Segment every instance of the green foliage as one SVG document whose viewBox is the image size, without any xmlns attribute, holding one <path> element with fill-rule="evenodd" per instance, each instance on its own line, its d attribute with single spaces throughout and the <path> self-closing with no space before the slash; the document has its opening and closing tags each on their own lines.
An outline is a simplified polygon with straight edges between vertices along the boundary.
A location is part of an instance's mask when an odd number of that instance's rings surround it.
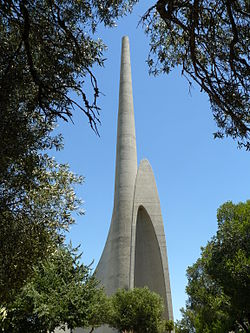
<svg viewBox="0 0 250 333">
<path fill-rule="evenodd" d="M 209 333 L 223 333 L 232 331 L 237 332 L 249 332 L 249 328 L 250 306 L 249 301 L 250 287 L 250 267 L 249 263 L 250 253 L 250 200 L 245 203 L 240 203 L 235 206 L 232 202 L 228 202 L 221 206 L 218 211 L 218 229 L 217 233 L 202 251 L 202 255 L 193 266 L 189 267 L 187 271 L 188 283 L 186 290 L 188 295 L 188 300 L 186 304 L 186 308 L 182 310 L 183 317 L 181 321 L 177 322 L 177 333 L 200 333 L 204 332 Z"/>
<path fill-rule="evenodd" d="M 79 208 L 81 202 L 78 198 L 77 200 L 73 185 L 82 183 L 83 179 L 70 172 L 68 166 L 56 163 L 54 159 L 45 154 L 39 153 L 37 148 L 41 149 L 49 144 L 54 146 L 60 143 L 60 140 L 55 143 L 51 140 L 42 138 L 40 142 L 36 142 L 35 148 L 31 147 L 25 151 L 20 148 L 20 155 L 9 158 L 4 154 L 0 158 L 3 163 L 0 176 L 0 231 L 0 302 L 8 301 L 23 284 L 32 271 L 32 266 L 40 259 L 46 257 L 49 253 L 53 252 L 55 247 L 63 241 L 65 232 L 74 221 L 70 213 L 77 210 L 81 215 L 82 211 Z M 18 150 L 17 146 L 14 150 Z"/>
<path fill-rule="evenodd" d="M 115 26 L 115 19 L 131 10 L 134 1 L 130 0 L 124 1 L 112 1 L 106 4 L 99 0 L 78 1 L 66 0 L 61 1 L 57 0 L 27 0 L 9 1 L 5 0 L 0 3 L 0 37 L 1 41 L 0 50 L 0 92 L 1 110 L 10 109 L 16 104 L 18 108 L 22 108 L 43 113 L 48 118 L 58 116 L 66 119 L 72 115 L 72 107 L 82 110 L 87 116 L 91 126 L 96 130 L 99 109 L 97 103 L 99 92 L 96 79 L 91 70 L 94 64 L 103 65 L 103 58 L 102 54 L 105 48 L 103 42 L 99 39 L 94 39 L 93 35 L 96 30 L 98 23 L 102 22 L 106 26 Z M 88 96 L 86 86 L 92 86 L 92 96 Z M 69 92 L 78 94 L 78 101 L 70 97 Z"/>
<path fill-rule="evenodd" d="M 34 273 L 32 277 L 12 303 L 8 304 L 6 308 L 7 316 L 0 323 L 3 332 L 20 333 L 27 332 L 31 333 L 44 332 L 42 333 L 52 332 L 57 327 L 66 325 L 71 329 L 78 327 L 96 327 L 102 324 L 106 319 L 109 313 L 108 301 L 102 289 L 98 289 L 98 282 L 93 275 L 90 275 L 90 268 L 79 263 L 79 256 L 77 256 L 75 249 L 69 250 L 61 247 L 51 254 L 49 258 L 39 263 L 34 269 Z"/>
<path fill-rule="evenodd" d="M 182 74 L 188 79 L 190 86 L 193 81 L 200 85 L 201 90 L 206 92 L 209 97 L 213 114 L 219 128 L 214 137 L 230 136 L 234 139 L 237 139 L 240 146 L 245 146 L 249 151 L 250 147 L 249 80 L 249 2 L 244 0 L 195 0 L 189 1 L 181 0 L 158 0 L 144 15 L 142 21 L 146 32 L 150 37 L 151 52 L 148 59 L 150 72 L 156 75 L 162 72 L 167 73 L 175 67 L 182 67 Z"/>
<path fill-rule="evenodd" d="M 174 324 L 173 320 L 166 320 L 165 323 L 165 331 L 170 333 L 173 329 L 174 331 Z"/>
<path fill-rule="evenodd" d="M 205 259 L 205 266 L 206 270 L 213 280 L 221 286 L 225 294 L 230 298 L 231 306 L 231 311 L 240 323 L 247 321 L 249 327 L 250 309 L 250 304 L 249 300 L 250 290 L 250 210 L 250 199 L 245 203 L 240 203 L 236 205 L 231 202 L 228 202 L 221 206 L 217 213 L 218 223 L 218 230 L 216 236 L 211 240 L 203 251 L 203 256 Z"/>
<path fill-rule="evenodd" d="M 181 320 L 177 320 L 177 321 L 175 324 L 175 333 L 194 333 L 196 332 L 194 326 L 194 311 L 191 310 L 186 308 L 185 311 L 182 307 L 180 310 L 182 314 L 182 316 Z M 188 308 L 188 305 L 187 306 Z"/>
<path fill-rule="evenodd" d="M 92 71 L 93 64 L 103 65 L 103 52 L 105 47 L 102 41 L 93 37 L 99 22 L 110 27 L 115 25 L 115 19 L 131 10 L 134 1 L 116 1 L 105 4 L 100 0 L 79 1 L 65 0 L 20 0 L 14 1 L 5 0 L 0 2 L 0 110 L 1 114 L 0 131 L 0 303 L 8 302 L 23 285 L 31 272 L 33 264 L 50 254 L 58 244 L 62 242 L 64 233 L 73 222 L 72 211 L 78 210 L 79 203 L 74 192 L 74 184 L 82 183 L 82 179 L 69 171 L 68 166 L 58 164 L 44 153 L 48 148 L 60 149 L 62 145 L 61 136 L 52 137 L 51 133 L 59 116 L 67 121 L 72 115 L 73 109 L 80 109 L 85 113 L 92 128 L 97 131 L 99 112 L 97 101 L 99 94 L 98 83 Z"/>
<path fill-rule="evenodd" d="M 126 290 L 122 289 L 117 291 L 111 299 L 111 304 L 113 311 L 109 325 L 114 328 L 115 328 L 120 332 L 126 332 L 143 333 L 147 332 L 152 333 L 164 332 L 165 328 L 171 328 L 171 322 L 166 323 L 163 319 L 163 314 L 164 308 L 163 301 L 159 295 L 151 291 L 146 287 L 144 288 L 135 288 L 131 290 Z"/>
<path fill-rule="evenodd" d="M 188 280 L 188 284 L 186 291 L 189 296 L 186 306 L 186 310 L 182 309 L 183 317 L 184 317 L 179 324 L 179 331 L 183 333 L 187 331 L 198 333 L 206 332 L 209 333 L 222 333 L 229 332 L 233 326 L 235 318 L 232 318 L 230 314 L 230 300 L 223 292 L 221 287 L 213 281 L 209 275 L 206 272 L 204 268 L 204 260 L 199 259 L 193 266 L 189 267 L 187 271 Z M 180 330 L 182 326 L 184 330 Z"/>
</svg>

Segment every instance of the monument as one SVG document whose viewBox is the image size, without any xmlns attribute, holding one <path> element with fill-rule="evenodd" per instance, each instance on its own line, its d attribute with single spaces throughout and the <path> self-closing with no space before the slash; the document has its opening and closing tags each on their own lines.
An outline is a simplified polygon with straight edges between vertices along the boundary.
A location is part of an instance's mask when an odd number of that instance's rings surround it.
<svg viewBox="0 0 250 333">
<path fill-rule="evenodd" d="M 112 218 L 109 232 L 105 247 L 96 269 L 96 277 L 104 286 L 108 295 L 112 294 L 119 288 L 148 287 L 162 296 L 165 304 L 165 319 L 173 319 L 173 314 L 167 256 L 166 242 L 159 198 L 152 168 L 147 160 L 142 160 L 138 168 L 137 163 L 136 140 L 132 88 L 129 42 L 128 36 L 122 38 L 122 47 L 120 77 L 119 102 L 116 155 L 115 192 Z M 113 331 L 108 328 L 98 328 L 97 332 L 107 333 Z"/>
<path fill-rule="evenodd" d="M 157 189 L 152 169 L 147 160 L 142 160 L 138 169 L 137 162 L 136 141 L 133 103 L 129 40 L 126 35 L 122 40 L 122 46 L 120 79 L 116 158 L 115 189 L 113 213 L 108 237 L 100 260 L 96 269 L 96 277 L 104 287 L 107 294 L 111 295 L 119 288 L 125 288 L 129 289 L 146 286 L 157 293 L 163 298 L 165 306 L 165 318 L 173 321 L 173 315 L 166 246 L 163 222 Z M 116 331 L 106 326 L 94 330 L 99 333 L 109 333 Z M 77 328 L 73 333 L 85 333 L 90 331 Z"/>
</svg>

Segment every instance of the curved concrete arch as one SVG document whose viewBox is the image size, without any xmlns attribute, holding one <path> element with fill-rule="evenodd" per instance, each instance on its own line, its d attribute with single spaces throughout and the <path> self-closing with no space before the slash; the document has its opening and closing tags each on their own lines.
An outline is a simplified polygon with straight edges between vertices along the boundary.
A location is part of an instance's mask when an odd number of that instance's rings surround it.
<svg viewBox="0 0 250 333">
<path fill-rule="evenodd" d="M 157 293 L 163 297 L 165 305 L 167 302 L 166 295 L 165 291 L 166 289 L 163 270 L 162 259 L 160 249 L 155 231 L 150 217 L 146 210 L 142 205 L 138 209 L 136 223 L 135 248 L 135 256 L 134 279 L 134 287 L 142 287 L 147 286 L 151 290 Z"/>
<path fill-rule="evenodd" d="M 152 289 L 160 294 L 164 300 L 166 309 L 165 314 L 165 318 L 173 320 L 172 302 L 168 267 L 166 241 L 158 193 L 154 175 L 150 163 L 145 159 L 140 162 L 135 183 L 131 232 L 131 247 L 130 270 L 130 288 L 137 286 L 143 282 L 138 276 L 138 265 L 136 261 L 136 251 L 141 251 L 140 248 L 145 245 L 140 245 L 136 242 L 144 242 L 142 232 L 143 234 L 142 228 L 147 234 L 147 240 L 154 243 L 146 246 L 148 247 L 147 251 L 150 252 L 150 248 L 152 245 L 152 252 L 149 257 L 144 259 L 149 261 L 145 266 L 146 271 L 148 272 L 148 268 L 154 258 L 153 253 L 156 255 L 156 260 L 157 264 L 152 264 L 157 273 L 153 276 L 151 275 L 142 283 L 146 283 L 150 287 L 152 284 Z M 144 274 L 143 269 L 140 274 L 140 276 Z M 157 288 L 155 282 L 159 284 Z M 155 247 L 157 243 L 158 249 Z"/>
<path fill-rule="evenodd" d="M 137 170 L 137 163 L 136 142 L 134 116 L 131 71 L 128 36 L 122 38 L 122 47 L 120 81 L 119 102 L 117 133 L 115 188 L 113 213 L 109 232 L 103 253 L 96 269 L 96 275 L 108 294 L 112 294 L 119 288 L 130 288 L 147 286 L 162 296 L 165 304 L 165 318 L 173 320 L 173 316 L 165 236 L 159 198 L 155 180 L 151 166 L 147 160 L 142 160 Z M 108 327 L 104 326 L 95 331 L 99 333 L 111 333 L 117 332 Z M 75 332 L 88 332 L 78 328 Z"/>
</svg>

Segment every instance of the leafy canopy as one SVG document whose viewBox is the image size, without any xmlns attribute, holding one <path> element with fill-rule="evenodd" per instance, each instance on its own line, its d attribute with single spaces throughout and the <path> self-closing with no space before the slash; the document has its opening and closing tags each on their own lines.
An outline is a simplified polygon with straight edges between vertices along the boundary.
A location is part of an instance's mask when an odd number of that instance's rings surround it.
<svg viewBox="0 0 250 333">
<path fill-rule="evenodd" d="M 1 40 L 0 51 L 0 92 L 1 110 L 12 107 L 15 103 L 19 109 L 36 110 L 49 118 L 59 116 L 66 120 L 72 116 L 72 108 L 78 108 L 86 114 L 92 128 L 97 130 L 98 114 L 99 110 L 97 103 L 99 92 L 96 79 L 91 69 L 94 64 L 103 65 L 102 53 L 105 47 L 102 41 L 93 37 L 99 23 L 112 27 L 115 23 L 115 19 L 129 11 L 134 1 L 130 0 L 124 1 L 109 1 L 105 3 L 100 0 L 77 1 L 67 0 L 14 0 L 5 0 L 0 3 L 0 36 Z M 92 86 L 92 96 L 87 95 L 88 85 Z M 69 93 L 78 95 L 78 99 L 70 97 Z"/>
<path fill-rule="evenodd" d="M 70 213 L 78 210 L 80 204 L 74 192 L 74 185 L 82 182 L 82 178 L 73 174 L 66 165 L 61 165 L 45 154 L 45 150 L 62 148 L 61 136 L 52 137 L 51 133 L 59 117 L 67 120 L 71 117 L 74 108 L 82 110 L 88 118 L 91 127 L 96 131 L 99 119 L 97 101 L 99 93 L 97 81 L 92 71 L 93 64 L 103 65 L 102 53 L 105 47 L 101 40 L 93 37 L 98 24 L 113 26 L 116 18 L 123 15 L 131 9 L 132 1 L 112 1 L 108 5 L 99 0 L 80 1 L 62 0 L 5 0 L 0 2 L 0 112 L 1 116 L 0 131 L 0 302 L 8 302 L 25 282 L 32 270 L 32 265 L 52 252 L 56 246 L 62 242 L 64 233 L 74 221 Z"/>
<path fill-rule="evenodd" d="M 14 301 L 8 304 L 5 309 L 7 314 L 0 324 L 6 333 L 39 332 L 44 333 L 53 332 L 56 327 L 67 327 L 71 329 L 78 327 L 96 327 L 100 325 L 105 321 L 108 314 L 108 301 L 102 289 L 98 288 L 98 282 L 91 273 L 89 267 L 79 263 L 80 256 L 77 253 L 76 249 L 68 249 L 64 247 L 59 247 L 51 254 L 48 259 L 41 261 L 34 269 L 34 273 L 32 277 L 25 285 L 17 296 Z"/>
<path fill-rule="evenodd" d="M 231 201 L 224 204 L 219 208 L 217 216 L 218 220 L 218 230 L 216 234 L 202 251 L 201 256 L 193 266 L 189 267 L 187 271 L 188 283 L 186 290 L 188 295 L 188 300 L 186 304 L 186 308 L 182 310 L 183 316 L 182 320 L 177 323 L 177 332 L 182 333 L 190 332 L 197 333 L 223 333 L 232 331 L 237 332 L 249 332 L 250 324 L 249 320 L 250 316 L 250 306 L 249 302 L 250 286 L 250 242 L 249 238 L 250 232 L 250 200 L 245 203 L 233 204 Z"/>
<path fill-rule="evenodd" d="M 182 73 L 188 80 L 191 86 L 193 80 L 200 86 L 201 90 L 206 92 L 209 97 L 213 114 L 219 129 L 215 135 L 217 137 L 230 136 L 238 141 L 239 145 L 250 149 L 249 77 L 250 70 L 249 61 L 249 3 L 245 0 L 194 0 L 190 1 L 182 0 L 158 0 L 143 16 L 142 21 L 146 32 L 150 37 L 151 52 L 148 59 L 150 72 L 156 75 L 162 72 L 167 73 L 176 66 L 182 67 Z"/>
<path fill-rule="evenodd" d="M 136 288 L 129 290 L 119 289 L 111 298 L 111 306 L 113 311 L 109 325 L 114 328 L 115 328 L 120 332 L 126 332 L 143 333 L 147 332 L 152 333 L 157 333 L 164 332 L 166 328 L 171 330 L 172 326 L 172 322 L 166 322 L 163 318 L 164 306 L 163 301 L 159 295 L 151 291 L 146 287 L 142 288 Z"/>
<path fill-rule="evenodd" d="M 221 206 L 217 213 L 218 223 L 218 230 L 216 236 L 214 236 L 203 251 L 203 257 L 205 258 L 206 270 L 213 280 L 221 286 L 224 293 L 230 298 L 231 306 L 231 311 L 240 323 L 246 323 L 249 328 L 250 324 L 250 303 L 249 299 L 250 289 L 250 209 L 250 199 L 245 203 L 233 204 L 232 202 L 228 202 Z"/>
<path fill-rule="evenodd" d="M 31 272 L 33 264 L 53 251 L 57 245 L 62 243 L 65 233 L 74 220 L 70 214 L 74 211 L 82 214 L 80 208 L 81 202 L 76 196 L 73 185 L 82 183 L 83 178 L 71 173 L 67 165 L 59 164 L 42 151 L 49 146 L 60 146 L 60 138 L 41 137 L 35 136 L 36 130 L 40 131 L 38 118 L 27 118 L 27 121 L 20 124 L 20 128 L 25 125 L 29 128 L 26 132 L 30 144 L 25 148 L 14 147 L 13 152 L 8 152 L 0 157 L 0 231 L 0 302 L 8 301 L 23 284 Z"/>
</svg>

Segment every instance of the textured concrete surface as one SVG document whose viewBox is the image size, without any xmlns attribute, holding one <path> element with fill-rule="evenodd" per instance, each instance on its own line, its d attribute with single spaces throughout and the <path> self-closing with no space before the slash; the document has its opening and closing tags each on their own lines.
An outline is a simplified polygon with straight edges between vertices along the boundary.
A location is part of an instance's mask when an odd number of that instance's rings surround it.
<svg viewBox="0 0 250 333">
<path fill-rule="evenodd" d="M 112 294 L 119 288 L 129 288 L 131 230 L 134 188 L 137 171 L 137 159 L 136 144 L 132 86 L 130 57 L 129 42 L 128 37 L 123 37 L 122 42 L 121 64 L 120 73 L 119 104 L 117 130 L 116 163 L 114 204 L 113 213 L 109 233 L 102 256 L 96 270 L 96 276 L 103 284 L 107 293 Z M 101 328 L 96 331 L 102 333 L 115 332 L 108 328 Z"/>
<path fill-rule="evenodd" d="M 137 170 L 137 159 L 133 102 L 129 44 L 128 37 L 124 37 L 122 41 L 122 48 L 119 97 L 119 105 L 117 131 L 116 164 L 114 205 L 112 220 L 108 237 L 102 256 L 96 270 L 97 278 L 103 283 L 108 294 L 112 294 L 117 288 L 129 287 L 130 252 L 131 236 L 131 216 L 133 204 L 133 199 L 134 187 Z"/>
<path fill-rule="evenodd" d="M 148 286 L 151 290 L 156 292 L 163 297 L 165 305 L 165 318 L 173 320 L 173 314 L 169 276 L 167 256 L 166 242 L 158 192 L 152 169 L 147 159 L 141 161 L 136 178 L 132 220 L 131 258 L 130 277 L 130 288 Z"/>
<path fill-rule="evenodd" d="M 165 318 L 173 319 L 172 303 L 168 267 L 166 243 L 159 198 L 152 168 L 147 160 L 142 161 L 137 172 L 137 165 L 135 131 L 131 74 L 129 48 L 129 42 L 128 37 L 123 37 L 122 46 L 119 103 L 117 138 L 116 165 L 114 207 L 110 230 L 104 250 L 96 271 L 97 277 L 103 284 L 108 294 L 112 294 L 118 288 L 128 288 L 148 286 L 153 291 L 157 292 L 163 297 L 165 305 Z M 96 332 L 105 333 L 114 332 L 108 328 L 101 328 Z"/>
<path fill-rule="evenodd" d="M 109 232 L 103 253 L 96 269 L 96 275 L 105 288 L 108 295 L 112 294 L 119 288 L 148 287 L 162 296 L 165 304 L 165 319 L 173 319 L 172 303 L 168 268 L 166 242 L 160 205 L 156 184 L 152 169 L 148 161 L 143 159 L 137 171 L 137 158 L 132 88 L 129 42 L 128 37 L 123 37 L 122 42 L 121 68 L 120 77 L 119 104 L 117 132 L 115 189 L 113 213 Z M 102 327 L 94 331 L 100 333 L 110 333 L 115 331 L 107 327 Z M 74 333 L 89 332 L 78 328 Z"/>
</svg>

